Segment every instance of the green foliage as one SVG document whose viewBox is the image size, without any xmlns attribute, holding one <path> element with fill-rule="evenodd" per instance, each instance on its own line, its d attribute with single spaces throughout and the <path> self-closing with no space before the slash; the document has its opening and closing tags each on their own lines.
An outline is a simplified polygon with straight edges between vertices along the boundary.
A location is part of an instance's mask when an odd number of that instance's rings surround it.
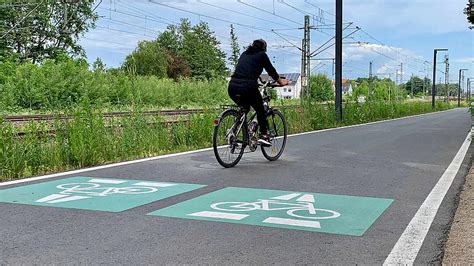
<svg viewBox="0 0 474 266">
<path fill-rule="evenodd" d="M 222 77 L 226 75 L 227 71 L 225 64 L 225 53 L 218 48 L 220 43 L 216 38 L 206 22 L 201 22 L 193 26 L 188 19 L 182 19 L 180 25 L 172 25 L 168 26 L 166 31 L 159 35 L 157 42 L 164 48 L 168 50 L 173 54 L 178 55 L 189 65 L 192 77 L 203 79 L 209 79 Z"/>
<path fill-rule="evenodd" d="M 139 107 L 133 111 L 132 115 L 113 119 L 103 117 L 102 112 L 84 98 L 77 107 L 65 113 L 73 117 L 69 120 L 56 119 L 53 124 L 31 122 L 22 128 L 16 127 L 0 118 L 0 180 L 16 179 L 34 175 L 118 161 L 129 160 L 173 152 L 189 150 L 212 146 L 211 142 L 213 130 L 213 121 L 217 115 L 216 111 L 202 114 L 195 114 L 180 118 L 175 122 L 169 123 L 160 117 L 143 115 Z M 345 103 L 344 108 L 344 119 L 341 123 L 335 119 L 334 104 L 321 104 L 313 102 L 302 108 L 286 108 L 282 109 L 288 125 L 289 133 L 295 133 L 393 118 L 433 111 L 430 102 L 372 102 L 365 104 L 355 104 Z M 449 108 L 448 104 L 437 102 L 436 110 L 443 110 Z M 17 136 L 20 131 L 24 133 L 21 137 Z M 54 130 L 54 134 L 48 134 L 49 130 Z"/>
<path fill-rule="evenodd" d="M 0 40 L 0 56 L 16 55 L 20 61 L 30 61 L 34 63 L 43 61 L 44 59 L 55 58 L 59 55 L 65 53 L 71 55 L 84 55 L 82 47 L 77 42 L 79 37 L 93 27 L 98 17 L 92 10 L 95 1 L 28 1 L 23 4 L 2 4 L 0 7 L 0 30 L 2 37 Z"/>
<path fill-rule="evenodd" d="M 431 80 L 427 78 L 422 79 L 417 76 L 412 76 L 403 87 L 407 92 L 409 94 L 411 94 L 413 89 L 413 96 L 420 95 L 424 95 L 426 91 L 430 89 L 431 87 Z"/>
<path fill-rule="evenodd" d="M 149 75 L 153 75 L 162 78 L 167 77 L 168 62 L 167 57 L 166 51 L 160 46 L 160 44 L 154 41 L 141 41 L 136 49 L 131 54 L 127 56 L 123 64 L 122 68 L 129 73 L 146 76 Z"/>
<path fill-rule="evenodd" d="M 358 78 L 353 84 L 353 92 L 349 98 L 353 101 L 357 101 L 359 96 L 365 96 L 367 101 L 386 101 L 401 100 L 406 98 L 407 92 L 403 88 L 396 85 L 392 80 L 387 78 L 381 79 L 374 77 L 371 81 L 367 78 Z M 370 90 L 370 95 L 368 94 Z"/>
<path fill-rule="evenodd" d="M 352 97 L 354 101 L 357 101 L 358 97 L 363 96 L 365 96 L 367 99 L 369 85 L 367 80 L 363 80 L 358 83 L 356 82 L 355 86 L 353 86 L 353 90 Z"/>
<path fill-rule="evenodd" d="M 311 94 L 311 98 L 316 101 L 329 101 L 334 99 L 334 92 L 331 80 L 326 76 L 323 74 L 318 74 L 314 75 L 311 75 L 310 78 Z"/>
<path fill-rule="evenodd" d="M 240 50 L 236 34 L 235 35 L 235 30 L 233 25 L 231 23 L 230 28 L 230 34 L 231 50 L 231 54 L 228 59 L 233 69 L 231 70 L 235 70 L 236 65 L 237 65 L 240 54 Z"/>
<path fill-rule="evenodd" d="M 436 84 L 436 95 L 439 96 L 446 96 L 448 91 L 449 96 L 457 96 L 458 94 L 458 92 L 459 84 L 457 84 L 449 83 L 447 87 L 446 84 Z"/>
<path fill-rule="evenodd" d="M 173 108 L 187 106 L 191 107 L 216 106 L 229 102 L 227 94 L 227 83 L 223 80 L 195 80 L 183 79 L 176 82 L 168 79 L 160 79 L 155 76 L 131 76 L 120 70 L 105 70 L 100 60 L 96 60 L 92 72 L 86 62 L 82 60 L 73 60 L 67 57 L 56 60 L 46 60 L 41 64 L 26 63 L 19 65 L 7 60 L 0 61 L 0 113 L 10 113 L 25 110 L 36 110 L 44 112 L 67 109 L 76 107 L 83 99 L 87 99 L 91 104 L 105 108 L 121 109 L 138 104 L 146 106 L 153 106 L 153 109 L 162 108 Z"/>
</svg>

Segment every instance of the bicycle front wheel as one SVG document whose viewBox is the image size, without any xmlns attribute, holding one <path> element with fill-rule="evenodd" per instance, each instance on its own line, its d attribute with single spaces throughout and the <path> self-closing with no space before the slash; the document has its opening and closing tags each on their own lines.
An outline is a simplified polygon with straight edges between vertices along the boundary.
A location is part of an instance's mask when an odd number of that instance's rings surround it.
<svg viewBox="0 0 474 266">
<path fill-rule="evenodd" d="M 287 136 L 287 127 L 286 122 L 282 113 L 277 110 L 273 110 L 272 114 L 267 117 L 268 127 L 268 134 L 270 137 L 272 146 L 266 147 L 262 145 L 261 148 L 263 154 L 266 159 L 270 161 L 274 161 L 278 159 L 282 154 L 286 144 Z"/>
<path fill-rule="evenodd" d="M 234 110 L 228 110 L 221 114 L 218 124 L 214 127 L 213 144 L 214 155 L 221 166 L 228 168 L 235 166 L 241 159 L 245 149 L 245 137 L 246 131 L 239 121 L 240 116 L 238 112 Z"/>
</svg>

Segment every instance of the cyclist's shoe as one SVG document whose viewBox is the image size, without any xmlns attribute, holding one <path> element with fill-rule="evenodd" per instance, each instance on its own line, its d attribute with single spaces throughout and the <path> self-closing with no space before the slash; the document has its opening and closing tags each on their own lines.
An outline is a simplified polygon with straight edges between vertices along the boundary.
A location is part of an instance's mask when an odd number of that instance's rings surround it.
<svg viewBox="0 0 474 266">
<path fill-rule="evenodd" d="M 271 144 L 270 140 L 270 137 L 267 135 L 260 135 L 259 140 L 258 138 L 258 143 L 265 147 L 269 147 L 273 145 Z"/>
</svg>

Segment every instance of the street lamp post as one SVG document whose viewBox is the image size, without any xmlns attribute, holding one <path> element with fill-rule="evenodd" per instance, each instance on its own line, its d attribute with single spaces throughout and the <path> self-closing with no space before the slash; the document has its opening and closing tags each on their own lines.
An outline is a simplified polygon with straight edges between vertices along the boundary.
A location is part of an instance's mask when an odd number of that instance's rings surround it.
<svg viewBox="0 0 474 266">
<path fill-rule="evenodd" d="M 434 49 L 434 53 L 433 70 L 433 77 L 432 94 L 432 106 L 433 110 L 435 108 L 435 104 L 436 88 L 435 89 L 436 81 L 436 62 L 437 52 L 440 51 L 448 51 L 448 49 Z"/>
<path fill-rule="evenodd" d="M 342 37 L 343 31 L 343 0 L 335 0 L 335 11 L 336 15 L 335 16 L 336 20 L 335 25 L 336 23 L 335 36 L 335 106 L 336 116 L 339 121 L 343 119 L 342 104 L 342 56 L 343 46 L 342 42 L 343 36 Z"/>
<path fill-rule="evenodd" d="M 470 90 L 471 82 L 471 78 L 467 78 L 467 87 L 466 100 L 469 104 L 470 100 L 470 94 L 471 94 Z"/>
<path fill-rule="evenodd" d="M 459 78 L 458 93 L 458 107 L 460 107 L 461 89 L 461 79 L 462 73 L 463 71 L 467 71 L 469 69 L 459 69 Z"/>
</svg>

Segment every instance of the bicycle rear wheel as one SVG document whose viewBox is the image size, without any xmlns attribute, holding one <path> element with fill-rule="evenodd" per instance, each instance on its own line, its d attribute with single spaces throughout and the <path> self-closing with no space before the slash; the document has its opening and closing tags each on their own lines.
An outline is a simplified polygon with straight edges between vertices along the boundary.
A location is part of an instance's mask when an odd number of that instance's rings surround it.
<svg viewBox="0 0 474 266">
<path fill-rule="evenodd" d="M 228 168 L 235 166 L 241 159 L 245 149 L 246 132 L 247 132 L 245 127 L 240 125 L 239 120 L 240 116 L 238 112 L 234 110 L 227 110 L 221 114 L 218 124 L 214 127 L 213 144 L 214 155 L 221 166 Z"/>
<path fill-rule="evenodd" d="M 262 146 L 261 147 L 262 152 L 265 158 L 270 161 L 274 161 L 278 159 L 282 154 L 286 144 L 287 136 L 287 127 L 286 122 L 282 113 L 275 109 L 272 114 L 267 117 L 268 125 L 268 134 L 270 137 L 272 146 L 268 147 Z"/>
</svg>

